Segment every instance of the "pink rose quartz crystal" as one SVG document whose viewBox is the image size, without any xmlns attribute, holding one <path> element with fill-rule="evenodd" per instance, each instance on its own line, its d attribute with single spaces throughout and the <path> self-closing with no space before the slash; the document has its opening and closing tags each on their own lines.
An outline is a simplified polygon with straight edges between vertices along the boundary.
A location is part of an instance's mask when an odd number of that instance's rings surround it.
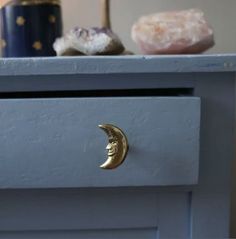
<svg viewBox="0 0 236 239">
<path fill-rule="evenodd" d="M 205 51 L 214 46 L 214 38 L 213 29 L 209 25 L 206 20 L 202 11 L 198 9 L 192 9 L 188 10 L 180 11 L 164 12 L 142 17 L 134 25 L 132 28 L 132 38 L 137 44 L 141 50 L 145 54 L 192 54 L 201 53 Z"/>
</svg>

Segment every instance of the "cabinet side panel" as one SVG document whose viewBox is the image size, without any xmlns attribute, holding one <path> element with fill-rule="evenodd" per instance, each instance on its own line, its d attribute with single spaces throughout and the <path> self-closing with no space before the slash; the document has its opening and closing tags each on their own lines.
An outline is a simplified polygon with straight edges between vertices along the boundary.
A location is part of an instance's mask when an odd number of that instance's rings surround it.
<svg viewBox="0 0 236 239">
<path fill-rule="evenodd" d="M 232 162 L 235 156 L 235 126 L 234 109 L 235 101 L 234 74 L 229 74 L 196 74 L 195 79 L 199 78 L 196 89 L 195 94 L 202 98 L 201 128 L 200 161 L 200 167 L 199 184 L 194 188 L 192 204 L 192 238 L 228 238 L 229 234 L 231 183 Z"/>
</svg>

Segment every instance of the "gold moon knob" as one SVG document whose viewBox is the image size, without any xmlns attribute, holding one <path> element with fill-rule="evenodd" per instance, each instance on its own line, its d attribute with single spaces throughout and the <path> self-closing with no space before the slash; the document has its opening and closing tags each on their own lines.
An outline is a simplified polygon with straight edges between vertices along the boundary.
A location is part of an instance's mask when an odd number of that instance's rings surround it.
<svg viewBox="0 0 236 239">
<path fill-rule="evenodd" d="M 99 166 L 103 169 L 114 169 L 118 167 L 124 162 L 128 152 L 129 147 L 127 138 L 123 131 L 119 128 L 113 125 L 109 124 L 105 124 L 103 125 L 99 125 L 99 129 L 100 128 L 107 134 L 109 143 L 108 144 L 106 148 L 108 152 L 108 157 L 106 161 L 103 165 Z"/>
</svg>

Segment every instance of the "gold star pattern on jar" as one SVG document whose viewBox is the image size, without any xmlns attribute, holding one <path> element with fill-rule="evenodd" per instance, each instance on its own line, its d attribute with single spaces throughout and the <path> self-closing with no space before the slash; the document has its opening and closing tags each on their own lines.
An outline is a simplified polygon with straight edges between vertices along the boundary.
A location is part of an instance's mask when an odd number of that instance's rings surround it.
<svg viewBox="0 0 236 239">
<path fill-rule="evenodd" d="M 39 41 L 35 41 L 33 45 L 33 48 L 38 51 L 41 50 L 42 50 L 43 47 L 41 42 Z"/>
<path fill-rule="evenodd" d="M 24 25 L 26 21 L 24 17 L 20 16 L 18 16 L 16 20 L 16 24 L 19 26 L 23 26 Z"/>
<path fill-rule="evenodd" d="M 0 48 L 5 48 L 6 46 L 7 45 L 5 40 L 4 39 L 0 39 Z"/>
<path fill-rule="evenodd" d="M 56 24 L 56 17 L 54 15 L 50 15 L 48 19 L 50 23 L 54 24 L 55 22 Z"/>
</svg>

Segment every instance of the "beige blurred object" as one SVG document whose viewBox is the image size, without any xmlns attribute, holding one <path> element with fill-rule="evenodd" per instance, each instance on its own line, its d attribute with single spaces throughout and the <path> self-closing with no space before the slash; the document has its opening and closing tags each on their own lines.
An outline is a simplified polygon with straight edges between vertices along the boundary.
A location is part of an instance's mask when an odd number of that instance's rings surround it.
<svg viewBox="0 0 236 239">
<path fill-rule="evenodd" d="M 205 18 L 203 11 L 199 9 L 191 9 L 189 10 L 164 12 L 146 16 L 141 17 L 132 27 L 132 38 L 139 47 L 143 54 L 192 54 L 201 53 L 205 51 L 214 46 L 214 38 L 213 29 L 209 25 Z"/>
<path fill-rule="evenodd" d="M 101 17 L 102 27 L 106 28 L 111 29 L 111 24 L 110 9 L 110 0 L 101 0 L 101 5 L 100 3 L 101 9 Z"/>
<path fill-rule="evenodd" d="M 77 27 L 68 32 L 65 36 L 56 40 L 53 46 L 55 51 L 56 51 L 58 56 L 63 56 L 86 55 L 118 55 L 123 53 L 125 49 L 121 41 L 117 35 L 111 30 L 110 11 L 110 0 L 100 0 L 101 12 L 101 27 L 85 28 Z"/>
<path fill-rule="evenodd" d="M 0 7 L 4 6 L 12 1 L 10 0 L 0 0 Z"/>
</svg>

